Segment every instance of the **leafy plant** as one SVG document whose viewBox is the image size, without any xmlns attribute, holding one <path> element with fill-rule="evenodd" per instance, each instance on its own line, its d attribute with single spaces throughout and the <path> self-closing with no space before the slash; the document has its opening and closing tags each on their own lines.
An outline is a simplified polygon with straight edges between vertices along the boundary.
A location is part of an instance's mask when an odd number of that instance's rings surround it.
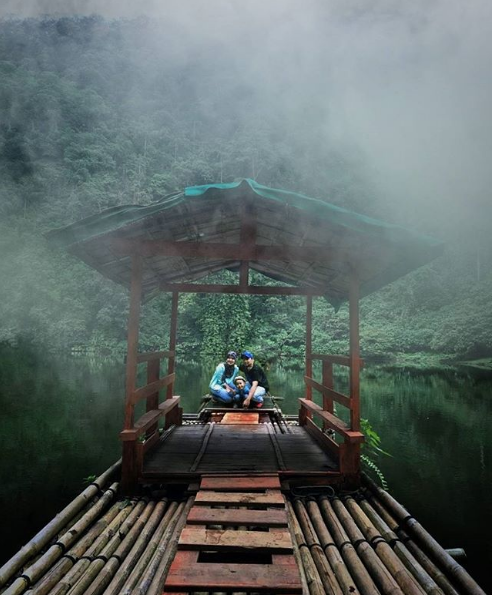
<svg viewBox="0 0 493 595">
<path fill-rule="evenodd" d="M 369 471 L 373 473 L 378 479 L 384 490 L 388 491 L 388 484 L 383 473 L 376 462 L 381 455 L 388 456 L 393 456 L 381 448 L 381 439 L 377 432 L 372 427 L 369 420 L 361 418 L 360 423 L 361 430 L 365 437 L 365 441 L 362 448 L 361 460 L 365 464 Z"/>
</svg>

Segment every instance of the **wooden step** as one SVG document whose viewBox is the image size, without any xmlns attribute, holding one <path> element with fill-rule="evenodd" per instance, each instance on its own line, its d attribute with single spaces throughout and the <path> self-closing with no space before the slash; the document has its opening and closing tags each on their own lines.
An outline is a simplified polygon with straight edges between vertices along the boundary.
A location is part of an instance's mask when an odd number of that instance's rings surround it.
<svg viewBox="0 0 493 595">
<path fill-rule="evenodd" d="M 299 574 L 296 564 L 231 564 L 191 563 L 187 552 L 178 551 L 171 565 L 164 588 L 165 592 L 174 591 L 200 590 L 221 591 L 253 591 L 263 593 L 293 594 L 302 592 L 302 588 Z M 292 556 L 287 557 L 295 560 Z"/>
<path fill-rule="evenodd" d="M 285 510 L 279 509 L 262 510 L 234 509 L 215 509 L 203 506 L 192 507 L 186 522 L 191 525 L 212 525 L 220 525 L 270 527 L 284 527 L 288 525 L 288 518 Z"/>
<path fill-rule="evenodd" d="M 243 476 L 239 477 L 225 476 L 212 476 L 203 476 L 200 485 L 200 490 L 233 491 L 263 491 L 267 489 L 280 489 L 281 487 L 278 475 L 256 476 Z"/>
<path fill-rule="evenodd" d="M 180 536 L 178 546 L 181 549 L 198 549 L 202 550 L 209 549 L 219 552 L 232 551 L 241 551 L 247 553 L 251 550 L 255 550 L 256 553 L 263 553 L 267 552 L 275 554 L 288 553 L 292 553 L 293 550 L 291 536 L 287 530 L 272 533 L 268 532 L 252 531 L 245 530 L 241 531 L 216 529 L 210 529 L 194 527 L 185 527 Z"/>
<path fill-rule="evenodd" d="M 195 501 L 195 505 L 219 505 L 242 506 L 252 506 L 250 507 L 267 506 L 284 507 L 285 503 L 284 499 L 280 492 L 276 490 L 271 491 L 267 489 L 265 493 L 241 492 L 219 492 L 204 490 L 200 490 L 196 496 Z"/>
<path fill-rule="evenodd" d="M 259 413 L 243 412 L 229 412 L 225 413 L 220 423 L 223 424 L 246 425 L 255 424 L 259 423 Z"/>
</svg>

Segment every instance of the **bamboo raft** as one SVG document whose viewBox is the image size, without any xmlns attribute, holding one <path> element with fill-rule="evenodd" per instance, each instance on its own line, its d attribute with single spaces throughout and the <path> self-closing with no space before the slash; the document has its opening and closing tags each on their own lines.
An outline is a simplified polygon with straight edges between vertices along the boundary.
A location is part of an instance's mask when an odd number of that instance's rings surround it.
<svg viewBox="0 0 493 595">
<path fill-rule="evenodd" d="M 349 595 L 398 595 L 438 595 L 483 594 L 482 590 L 462 567 L 450 556 L 398 502 L 365 476 L 363 488 L 348 494 L 330 485 L 291 486 L 289 481 L 280 481 L 280 474 L 203 475 L 199 484 L 193 482 L 184 488 L 174 485 L 150 487 L 140 496 L 124 500 L 119 493 L 119 461 L 98 478 L 0 569 L 0 592 L 4 595 L 156 595 L 162 593 L 286 593 Z"/>
</svg>

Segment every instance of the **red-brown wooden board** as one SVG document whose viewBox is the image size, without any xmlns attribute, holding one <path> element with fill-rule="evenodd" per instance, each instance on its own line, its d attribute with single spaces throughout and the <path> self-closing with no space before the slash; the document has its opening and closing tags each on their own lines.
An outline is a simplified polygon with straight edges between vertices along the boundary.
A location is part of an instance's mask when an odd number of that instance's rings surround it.
<svg viewBox="0 0 493 595">
<path fill-rule="evenodd" d="M 210 491 L 199 491 L 195 499 L 195 505 L 208 504 L 217 505 L 256 506 L 269 506 L 284 507 L 285 503 L 283 498 L 280 492 L 267 490 L 266 493 L 238 492 L 225 493 Z"/>
<path fill-rule="evenodd" d="M 287 526 L 288 523 L 286 511 L 280 509 L 263 511 L 243 509 L 214 509 L 202 506 L 192 508 L 187 519 L 187 523 L 193 525 L 199 524 L 206 525 L 214 524 L 225 525 L 241 525 L 263 527 L 280 527 Z"/>
<path fill-rule="evenodd" d="M 188 590 L 201 590 L 205 588 L 212 591 L 217 590 L 239 591 L 252 590 L 258 592 L 281 593 L 302 593 L 302 587 L 297 566 L 285 565 L 251 564 L 213 564 L 201 563 L 190 565 L 187 557 L 182 561 L 179 550 L 169 570 L 164 588 L 165 591 Z"/>
<path fill-rule="evenodd" d="M 276 533 L 252 531 L 243 531 L 212 529 L 208 529 L 196 527 L 185 527 L 180 535 L 178 547 L 181 549 L 211 549 L 218 552 L 231 551 L 243 551 L 246 553 L 253 550 L 257 553 L 264 552 L 268 552 L 277 554 L 282 553 L 291 553 L 293 550 L 290 533 L 286 530 Z"/>
<path fill-rule="evenodd" d="M 272 475 L 268 476 L 245 476 L 241 477 L 221 476 L 203 476 L 199 487 L 203 490 L 247 491 L 261 491 L 269 489 L 280 489 L 281 487 L 278 475 Z"/>
<path fill-rule="evenodd" d="M 258 424 L 259 422 L 259 413 L 229 412 L 225 413 L 220 423 L 225 424 L 245 425 Z"/>
</svg>

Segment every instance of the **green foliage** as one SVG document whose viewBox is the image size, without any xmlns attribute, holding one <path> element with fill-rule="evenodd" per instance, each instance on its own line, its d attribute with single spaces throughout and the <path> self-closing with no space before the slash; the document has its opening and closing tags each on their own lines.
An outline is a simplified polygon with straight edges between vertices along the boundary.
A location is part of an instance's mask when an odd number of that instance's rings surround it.
<svg viewBox="0 0 493 595">
<path fill-rule="evenodd" d="M 239 83 L 228 56 L 198 55 L 182 66 L 159 55 L 163 37 L 171 53 L 184 46 L 179 31 L 158 31 L 149 21 L 105 21 L 99 17 L 11 20 L 0 21 L 0 114 L 0 276 L 0 340 L 15 341 L 23 337 L 52 349 L 88 348 L 102 352 L 125 352 L 127 304 L 126 292 L 70 256 L 48 250 L 41 234 L 116 205 L 148 203 L 189 185 L 251 177 L 264 184 L 303 192 L 360 212 L 387 219 L 387 206 L 377 199 L 364 155 L 327 143 L 293 120 L 259 110 L 250 90 Z M 449 248 L 442 258 L 364 299 L 361 305 L 361 355 L 425 352 L 441 353 L 457 358 L 488 356 L 491 344 L 491 272 L 489 235 L 465 229 L 451 231 Z M 305 302 L 302 298 L 277 296 L 184 295 L 179 298 L 178 354 L 217 359 L 229 348 L 249 348 L 267 361 L 302 357 L 305 349 Z M 344 304 L 337 314 L 323 298 L 314 299 L 313 351 L 327 353 L 348 353 L 348 312 Z M 170 298 L 164 295 L 143 306 L 140 342 L 143 349 L 168 346 Z M 253 283 L 276 284 L 259 274 L 252 274 Z M 226 272 L 216 276 L 223 283 L 233 282 L 234 274 Z"/>
<path fill-rule="evenodd" d="M 361 432 L 365 435 L 365 441 L 362 446 L 361 460 L 364 464 L 369 472 L 378 478 L 384 490 L 388 490 L 388 485 L 384 475 L 377 463 L 378 458 L 382 455 L 387 456 L 393 456 L 381 448 L 381 439 L 377 432 L 372 427 L 368 420 L 362 418 L 360 421 Z"/>
</svg>

